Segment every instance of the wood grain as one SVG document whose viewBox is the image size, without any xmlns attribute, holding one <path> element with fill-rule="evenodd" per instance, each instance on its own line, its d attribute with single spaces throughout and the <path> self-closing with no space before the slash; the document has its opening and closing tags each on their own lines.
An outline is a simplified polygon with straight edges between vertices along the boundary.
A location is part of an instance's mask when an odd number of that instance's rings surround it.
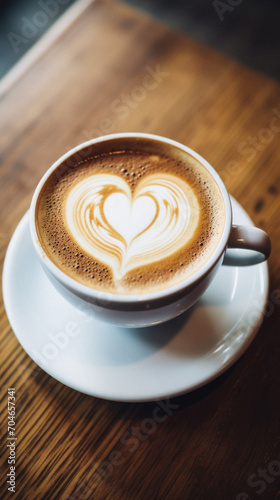
<svg viewBox="0 0 280 500">
<path fill-rule="evenodd" d="M 258 226 L 264 228 L 271 236 L 273 250 L 269 261 L 271 292 L 280 289 L 279 147 L 280 129 L 280 87 L 277 83 L 179 35 L 121 3 L 99 0 L 91 5 L 2 98 L 0 105 L 1 127 L 0 141 L 1 209 L 0 255 L 2 264 L 10 237 L 29 205 L 35 186 L 46 169 L 70 148 L 92 137 L 110 132 L 137 131 L 156 133 L 178 140 L 194 149 L 208 160 L 219 172 L 233 196 L 238 199 Z M 16 493 L 12 498 L 27 499 L 105 499 L 119 500 L 142 499 L 203 499 L 280 498 L 280 477 L 276 475 L 280 457 L 279 406 L 279 332 L 280 306 L 274 300 L 272 312 L 267 314 L 259 333 L 249 349 L 233 367 L 217 380 L 190 394 L 170 400 L 172 407 L 161 412 L 168 417 L 149 429 L 149 424 L 160 402 L 133 404 L 117 403 L 86 396 L 64 386 L 46 374 L 25 353 L 11 330 L 2 303 L 0 311 L 1 339 L 1 422 L 3 469 L 2 498 L 8 498 L 6 485 L 7 463 L 6 459 L 7 387 L 17 387 L 17 432 Z M 249 475 L 256 481 L 259 470 L 271 468 L 274 460 L 275 475 L 268 473 L 270 480 L 262 479 L 263 493 L 258 495 L 261 485 L 247 485 Z"/>
</svg>

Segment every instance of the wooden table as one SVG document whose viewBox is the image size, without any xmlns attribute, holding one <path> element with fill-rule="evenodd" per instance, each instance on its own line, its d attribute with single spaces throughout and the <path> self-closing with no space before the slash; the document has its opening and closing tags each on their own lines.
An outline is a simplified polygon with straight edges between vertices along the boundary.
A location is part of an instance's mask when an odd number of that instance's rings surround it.
<svg viewBox="0 0 280 500">
<path fill-rule="evenodd" d="M 38 499 L 199 499 L 280 499 L 279 361 L 280 273 L 279 163 L 280 159 L 280 88 L 279 84 L 179 35 L 123 3 L 98 0 L 86 8 L 40 55 L 5 92 L 1 101 L 0 169 L 1 175 L 1 262 L 13 232 L 29 205 L 34 188 L 45 170 L 68 149 L 92 137 L 112 132 L 133 131 L 151 132 L 175 139 L 195 149 L 217 169 L 230 192 L 244 207 L 256 225 L 266 230 L 271 237 L 273 250 L 269 260 L 270 290 L 264 321 L 252 345 L 233 367 L 213 382 L 189 394 L 162 403 L 168 416 L 149 431 L 143 432 L 143 423 L 152 418 L 158 402 L 137 404 L 113 402 L 84 395 L 57 382 L 37 366 L 20 346 L 9 325 L 4 309 L 1 304 L 1 416 L 3 479 L 1 498 Z M 7 425 L 7 387 L 16 387 L 16 494 L 8 496 L 6 478 L 8 470 L 6 441 Z M 123 437 L 133 430 L 135 439 L 128 446 Z"/>
</svg>

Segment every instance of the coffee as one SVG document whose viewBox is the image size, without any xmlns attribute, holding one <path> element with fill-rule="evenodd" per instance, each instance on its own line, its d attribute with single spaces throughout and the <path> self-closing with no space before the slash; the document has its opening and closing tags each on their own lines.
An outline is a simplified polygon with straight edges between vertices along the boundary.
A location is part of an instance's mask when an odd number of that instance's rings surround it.
<svg viewBox="0 0 280 500">
<path fill-rule="evenodd" d="M 36 205 L 36 224 L 40 242 L 49 258 L 68 275 L 81 283 L 101 291 L 124 294 L 142 294 L 164 289 L 182 281 L 200 268 L 212 255 L 220 240 L 224 227 L 224 201 L 218 185 L 206 168 L 197 160 L 179 148 L 150 139 L 125 138 L 91 145 L 65 161 L 55 170 L 44 184 Z"/>
</svg>

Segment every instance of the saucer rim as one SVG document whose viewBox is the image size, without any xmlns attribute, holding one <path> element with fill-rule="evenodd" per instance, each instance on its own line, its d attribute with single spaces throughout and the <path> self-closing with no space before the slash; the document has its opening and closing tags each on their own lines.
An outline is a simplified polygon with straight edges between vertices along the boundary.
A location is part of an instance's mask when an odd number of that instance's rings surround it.
<svg viewBox="0 0 280 500">
<path fill-rule="evenodd" d="M 261 326 L 264 315 L 265 305 L 268 297 L 269 287 L 269 278 L 267 261 L 258 265 L 259 272 L 262 273 L 262 277 L 264 289 L 264 298 L 260 308 L 258 317 L 254 325 L 247 334 L 245 339 L 236 351 L 226 362 L 221 364 L 213 373 L 183 389 L 177 390 L 168 393 L 164 392 L 164 388 L 162 388 L 161 394 L 157 394 L 137 397 L 130 395 L 125 396 L 121 394 L 121 389 L 118 395 L 109 391 L 104 394 L 104 390 L 98 391 L 95 387 L 94 391 L 89 391 L 82 388 L 80 383 L 70 382 L 55 374 L 49 367 L 45 367 L 32 356 L 31 349 L 26 349 L 23 344 L 21 335 L 17 332 L 18 328 L 15 320 L 15 315 L 12 311 L 13 307 L 8 298 L 9 294 L 7 290 L 9 287 L 9 281 L 8 279 L 10 267 L 12 264 L 11 260 L 12 248 L 18 244 L 18 240 L 22 234 L 25 238 L 29 225 L 29 209 L 21 219 L 14 232 L 7 249 L 3 269 L 2 282 L 3 300 L 7 316 L 13 331 L 18 341 L 24 350 L 38 366 L 56 380 L 65 385 L 82 393 L 105 400 L 109 400 L 119 402 L 142 402 L 155 401 L 178 396 L 189 393 L 200 388 L 216 379 L 230 368 L 245 352 L 253 341 Z M 253 224 L 247 213 L 243 208 L 236 200 L 232 199 L 233 205 L 237 204 L 246 216 L 248 223 Z"/>
</svg>

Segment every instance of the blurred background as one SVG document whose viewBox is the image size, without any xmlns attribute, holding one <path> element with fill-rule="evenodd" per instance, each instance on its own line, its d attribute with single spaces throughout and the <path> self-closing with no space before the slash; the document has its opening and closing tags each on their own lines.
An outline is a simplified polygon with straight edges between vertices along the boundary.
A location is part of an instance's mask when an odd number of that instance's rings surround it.
<svg viewBox="0 0 280 500">
<path fill-rule="evenodd" d="M 148 0 L 124 0 L 137 8 L 168 24 L 174 29 L 239 61 L 280 81 L 280 0 Z M 72 0 L 0 0 L 0 79 L 4 76 L 27 51 L 37 42 L 48 29 L 76 1 Z"/>
</svg>

